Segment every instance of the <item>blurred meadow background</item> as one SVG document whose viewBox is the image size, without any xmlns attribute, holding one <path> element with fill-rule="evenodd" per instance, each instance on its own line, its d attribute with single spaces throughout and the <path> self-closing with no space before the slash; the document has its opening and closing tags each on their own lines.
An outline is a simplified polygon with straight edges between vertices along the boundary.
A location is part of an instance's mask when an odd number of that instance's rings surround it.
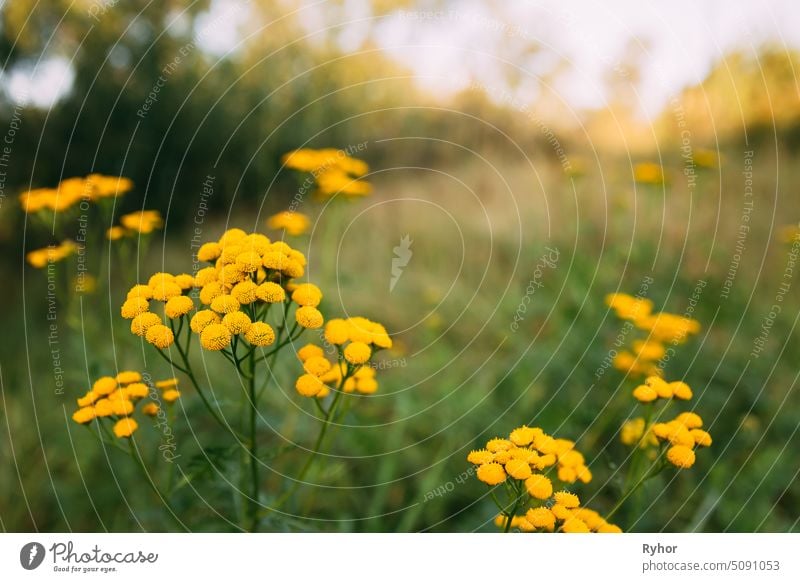
<svg viewBox="0 0 800 582">
<path fill-rule="evenodd" d="M 359 403 L 334 430 L 325 469 L 310 474 L 290 517 L 267 523 L 265 529 L 297 531 L 493 531 L 496 511 L 481 482 L 464 476 L 468 451 L 525 423 L 577 442 L 595 477 L 579 491 L 601 513 L 613 507 L 620 490 L 618 466 L 628 453 L 618 435 L 622 421 L 637 414 L 629 394 L 636 383 L 607 363 L 621 325 L 603 301 L 607 293 L 644 291 L 657 310 L 691 314 L 702 326 L 664 365 L 668 377 L 687 381 L 715 442 L 688 472 L 665 474 L 647 484 L 643 499 L 618 515 L 624 528 L 639 531 L 799 531 L 800 517 L 797 323 L 800 285 L 793 243 L 800 229 L 800 39 L 798 6 L 788 1 L 728 3 L 534 2 L 359 0 L 316 2 L 217 0 L 143 2 L 13 0 L 0 7 L 0 134 L 0 272 L 2 276 L 0 525 L 4 531 L 130 531 L 172 529 L 147 486 L 119 452 L 102 446 L 70 419 L 76 399 L 100 376 L 131 368 L 161 378 L 173 375 L 168 365 L 130 333 L 118 310 L 128 288 L 157 271 L 190 271 L 196 240 L 215 240 L 230 226 L 282 237 L 264 225 L 268 217 L 291 207 L 310 216 L 311 228 L 287 241 L 308 255 L 308 278 L 322 287 L 327 316 L 365 315 L 383 323 L 395 339 L 378 372 L 380 390 Z M 208 438 L 209 418 L 187 385 L 174 425 L 181 470 L 191 477 L 172 499 L 194 530 L 236 530 L 226 519 L 232 488 L 196 460 L 210 454 L 223 466 L 235 450 Z M 264 501 L 303 463 L 303 449 L 277 454 L 288 442 L 310 447 L 316 421 L 294 392 L 297 362 L 283 361 L 262 411 Z M 280 157 L 291 149 L 342 148 L 368 163 L 371 195 L 315 200 Z M 128 177 L 135 186 L 102 212 L 65 214 L 44 222 L 22 212 L 18 194 L 91 173 Z M 84 233 L 89 283 L 77 293 L 78 257 L 57 263 L 57 281 L 26 262 L 26 252 Z M 103 237 L 122 215 L 147 208 L 161 212 L 164 229 L 130 241 L 126 255 Z M 215 358 L 203 358 L 205 380 L 223 400 L 239 383 Z M 151 444 L 158 473 L 157 437 L 141 433 Z"/>
</svg>

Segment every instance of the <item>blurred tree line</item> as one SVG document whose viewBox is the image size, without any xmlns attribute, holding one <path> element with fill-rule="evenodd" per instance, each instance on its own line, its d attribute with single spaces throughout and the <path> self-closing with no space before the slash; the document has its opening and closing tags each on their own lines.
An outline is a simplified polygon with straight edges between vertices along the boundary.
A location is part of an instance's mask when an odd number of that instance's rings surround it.
<svg viewBox="0 0 800 582">
<path fill-rule="evenodd" d="M 124 175 L 135 180 L 137 195 L 123 199 L 120 212 L 145 206 L 166 211 L 172 201 L 171 223 L 177 223 L 199 200 L 207 174 L 215 175 L 215 195 L 209 202 L 213 210 L 227 210 L 233 200 L 260 202 L 266 194 L 268 210 L 288 203 L 297 179 L 279 170 L 281 153 L 301 146 L 342 147 L 369 141 L 364 157 L 376 168 L 400 165 L 447 163 L 466 153 L 455 148 L 427 148 L 412 140 L 391 140 L 397 137 L 431 137 L 478 148 L 522 149 L 539 160 L 556 157 L 540 127 L 520 117 L 520 113 L 473 87 L 446 104 L 414 87 L 411 73 L 390 60 L 366 34 L 358 49 L 345 51 L 337 41 L 344 3 L 335 0 L 319 7 L 319 20 L 309 24 L 291 3 L 267 0 L 128 1 L 102 0 L 15 0 L 4 4 L 0 13 L 0 55 L 3 61 L 3 91 L 0 95 L 0 127 L 5 131 L 16 117 L 21 129 L 16 132 L 6 181 L 3 214 L 8 215 L 16 193 L 29 187 L 54 186 L 61 178 L 93 172 Z M 775 122 L 791 136 L 800 136 L 800 99 L 794 75 L 799 56 L 775 50 L 758 59 L 737 55 L 722 61 L 703 84 L 686 90 L 681 99 L 695 136 L 712 142 L 715 135 L 738 139 L 744 126 L 768 132 Z M 9 90 L 9 80 L 15 72 L 30 72 L 52 58 L 68 62 L 74 79 L 68 91 L 50 108 L 16 107 Z M 616 137 L 603 120 L 609 112 L 587 112 L 582 122 L 598 144 Z M 565 129 L 556 115 L 552 125 L 565 149 L 589 146 L 581 128 Z M 227 26 L 229 20 L 239 24 L 228 52 L 206 50 Z M 372 15 L 409 7 L 406 0 L 372 0 Z M 667 111 L 660 138 L 669 139 L 675 127 Z M 617 140 L 628 145 L 635 130 L 632 119 Z"/>
<path fill-rule="evenodd" d="M 453 116 L 441 110 L 441 103 L 415 89 L 409 72 L 400 68 L 366 40 L 360 51 L 343 52 L 331 34 L 311 34 L 282 2 L 232 0 L 218 4 L 205 0 L 187 4 L 176 0 L 115 2 L 108 0 L 51 0 L 45 3 L 28 0 L 16 0 L 2 6 L 0 45 L 5 80 L 0 111 L 2 126 L 6 128 L 16 113 L 23 129 L 17 133 L 5 191 L 13 207 L 18 190 L 55 185 L 61 178 L 93 172 L 124 175 L 135 180 L 137 194 L 122 201 L 121 212 L 143 206 L 165 210 L 174 196 L 170 221 L 181 221 L 177 208 L 193 208 L 208 174 L 215 175 L 215 194 L 209 205 L 218 210 L 228 208 L 232 200 L 259 200 L 269 191 L 268 203 L 278 205 L 289 200 L 296 179 L 284 172 L 271 187 L 284 152 L 301 146 L 340 147 L 370 141 L 365 156 L 374 166 L 386 150 L 377 139 L 401 136 L 444 136 L 458 143 L 480 143 L 499 138 L 497 130 L 464 116 Z M 74 78 L 68 91 L 49 108 L 16 107 L 7 82 L 14 71 L 29 72 L 56 57 L 68 62 Z M 460 98 L 457 108 L 479 117 L 494 116 L 503 130 L 514 131 L 514 114 L 504 113 L 476 90 Z M 227 54 L 210 53 L 205 46 L 229 20 L 243 17 L 245 21 Z M 431 162 L 416 144 L 408 144 L 404 162 Z M 404 145 L 392 143 L 393 157 Z"/>
</svg>

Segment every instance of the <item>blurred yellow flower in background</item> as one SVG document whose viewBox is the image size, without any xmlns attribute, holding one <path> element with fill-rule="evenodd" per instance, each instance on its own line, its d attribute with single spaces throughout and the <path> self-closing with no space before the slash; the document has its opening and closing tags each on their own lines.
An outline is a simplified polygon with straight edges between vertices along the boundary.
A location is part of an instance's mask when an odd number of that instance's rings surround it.
<svg viewBox="0 0 800 582">
<path fill-rule="evenodd" d="M 319 196 L 329 196 L 340 193 L 350 196 L 361 196 L 370 194 L 372 190 L 371 184 L 361 179 L 369 170 L 368 164 L 362 160 L 351 157 L 345 150 L 330 148 L 316 150 L 307 148 L 290 151 L 281 158 L 286 167 L 311 174 L 317 186 Z"/>
<path fill-rule="evenodd" d="M 800 227 L 796 224 L 791 224 L 783 226 L 779 229 L 778 234 L 781 241 L 785 243 L 791 243 L 800 237 Z"/>
<path fill-rule="evenodd" d="M 633 172 L 634 180 L 639 183 L 647 184 L 660 185 L 666 183 L 666 178 L 661 165 L 653 162 L 642 162 L 634 165 Z"/>
<path fill-rule="evenodd" d="M 283 211 L 269 217 L 266 223 L 267 227 L 274 230 L 284 230 L 289 236 L 298 236 L 307 232 L 310 226 L 310 219 L 304 214 L 293 211 Z"/>
<path fill-rule="evenodd" d="M 106 232 L 106 239 L 114 241 L 119 240 L 126 236 L 128 232 L 126 229 L 120 226 L 111 226 Z"/>
<path fill-rule="evenodd" d="M 44 248 L 31 251 L 26 255 L 26 259 L 29 264 L 36 268 L 44 268 L 50 263 L 56 263 L 66 258 L 75 252 L 77 246 L 72 240 L 65 240 L 59 245 L 53 245 Z"/>
<path fill-rule="evenodd" d="M 151 233 L 155 230 L 163 228 L 163 220 L 159 211 L 153 210 L 142 210 L 133 212 L 120 217 L 120 224 L 130 231 L 138 232 L 142 234 L 147 234 Z"/>
<path fill-rule="evenodd" d="M 20 203 L 25 213 L 36 213 L 43 210 L 49 210 L 54 212 L 67 210 L 82 200 L 96 202 L 104 198 L 117 197 L 133 189 L 133 183 L 129 178 L 108 176 L 97 174 L 91 174 L 85 177 L 73 177 L 64 179 L 54 188 L 39 188 L 26 191 L 19 196 Z"/>
</svg>

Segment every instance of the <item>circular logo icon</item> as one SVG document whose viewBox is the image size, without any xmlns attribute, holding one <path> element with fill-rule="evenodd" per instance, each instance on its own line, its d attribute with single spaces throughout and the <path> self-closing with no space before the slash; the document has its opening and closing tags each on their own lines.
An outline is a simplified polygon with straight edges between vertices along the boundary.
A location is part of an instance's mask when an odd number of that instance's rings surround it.
<svg viewBox="0 0 800 582">
<path fill-rule="evenodd" d="M 27 570 L 32 570 L 41 565 L 45 557 L 45 549 L 43 545 L 37 542 L 30 542 L 23 546 L 20 552 L 20 562 L 23 568 Z"/>
</svg>

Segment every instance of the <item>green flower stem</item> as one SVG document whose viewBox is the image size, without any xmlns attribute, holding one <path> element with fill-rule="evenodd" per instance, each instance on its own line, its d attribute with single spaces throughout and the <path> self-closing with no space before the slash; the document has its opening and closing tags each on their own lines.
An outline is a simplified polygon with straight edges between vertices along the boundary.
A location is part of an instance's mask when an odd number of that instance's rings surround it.
<svg viewBox="0 0 800 582">
<path fill-rule="evenodd" d="M 180 530 L 187 531 L 186 527 L 181 521 L 172 507 L 167 496 L 163 494 L 151 476 L 138 450 L 134 444 L 133 439 L 129 439 L 130 450 L 130 454 L 142 472 L 146 480 L 154 492 L 167 509 L 170 516 Z"/>
<path fill-rule="evenodd" d="M 217 422 L 222 427 L 239 441 L 245 440 L 240 433 L 233 428 L 220 417 L 211 405 L 204 392 L 200 387 L 198 382 L 192 370 L 189 362 L 188 355 L 177 340 L 174 344 L 181 357 L 184 367 L 175 366 L 190 378 L 191 382 L 208 411 Z M 172 359 L 162 353 L 161 350 L 156 350 L 173 365 Z"/>
<path fill-rule="evenodd" d="M 298 475 L 295 479 L 293 485 L 278 499 L 276 503 L 268 508 L 271 511 L 276 511 L 292 496 L 303 482 L 306 475 L 320 451 L 325 437 L 334 417 L 343 393 L 342 389 L 345 381 L 350 376 L 349 372 L 341 379 L 332 403 L 323 417 L 323 425 L 320 431 L 310 454 Z"/>
<path fill-rule="evenodd" d="M 634 486 L 624 493 L 622 495 L 617 503 L 606 516 L 605 518 L 608 522 L 631 496 L 632 496 L 649 480 L 653 478 L 663 471 L 667 466 L 667 464 L 660 455 L 636 483 Z"/>
<path fill-rule="evenodd" d="M 267 358 L 274 355 L 281 349 L 287 345 L 297 340 L 300 336 L 305 330 L 301 330 L 297 335 L 293 335 L 297 328 L 297 324 L 295 324 L 285 340 L 277 344 L 273 349 L 262 356 L 262 360 L 266 361 Z"/>
<path fill-rule="evenodd" d="M 160 349 L 157 349 L 157 353 L 173 368 L 177 369 L 183 373 L 188 375 L 189 373 L 187 369 L 177 364 L 168 356 Z"/>
<path fill-rule="evenodd" d="M 266 362 L 268 371 L 273 371 L 278 352 L 287 345 L 297 340 L 305 330 L 301 330 L 296 336 L 292 337 L 293 329 L 288 338 L 283 342 L 278 345 L 271 351 L 261 355 L 257 363 Z M 260 400 L 262 394 L 269 384 L 270 374 L 267 374 L 263 383 L 259 388 L 256 394 L 256 401 Z"/>
<path fill-rule="evenodd" d="M 259 469 L 259 465 L 257 457 L 257 414 L 256 399 L 255 376 L 255 361 L 254 352 L 251 350 L 248 360 L 250 371 L 250 376 L 248 381 L 249 389 L 250 411 L 250 437 L 249 441 L 251 492 L 249 503 L 249 531 L 254 532 L 258 530 L 259 516 L 259 478 L 258 473 Z"/>
<path fill-rule="evenodd" d="M 490 490 L 490 494 L 495 504 L 498 508 L 498 512 L 499 510 L 504 516 L 505 514 L 506 507 L 498 500 L 496 495 L 495 493 L 496 487 L 491 487 Z"/>
<path fill-rule="evenodd" d="M 128 450 L 123 447 L 113 440 L 107 440 L 100 431 L 100 428 L 96 433 L 91 427 L 91 423 L 87 423 L 89 424 L 84 425 L 103 445 L 107 445 L 112 446 L 121 450 L 127 454 Z M 101 425 L 100 419 L 96 419 L 98 420 L 98 425 Z M 109 434 L 106 427 L 105 434 Z"/>
<path fill-rule="evenodd" d="M 219 353 L 225 357 L 232 365 L 238 369 L 239 367 L 237 362 L 235 358 L 232 353 L 226 350 L 220 350 Z"/>
<path fill-rule="evenodd" d="M 511 488 L 514 492 L 514 500 L 512 508 L 509 513 L 507 510 L 502 513 L 506 516 L 506 520 L 504 528 L 504 533 L 508 533 L 510 531 L 512 519 L 516 514 L 517 510 L 519 509 L 520 503 L 523 497 L 520 493 L 518 485 L 517 486 L 516 482 L 512 483 Z"/>
<path fill-rule="evenodd" d="M 639 468 L 641 464 L 641 459 L 644 458 L 645 450 L 641 445 L 647 437 L 650 424 L 652 420 L 654 405 L 649 403 L 646 407 L 646 412 L 644 418 L 644 430 L 642 435 L 635 445 L 635 448 L 631 454 L 631 463 L 623 484 L 622 491 L 628 490 L 630 483 L 638 477 Z"/>
<path fill-rule="evenodd" d="M 174 485 L 175 469 L 175 461 L 169 463 L 167 485 L 167 493 L 170 494 L 173 492 Z M 174 427 L 175 411 L 175 407 L 173 403 L 167 405 L 167 421 L 170 427 Z"/>
</svg>

